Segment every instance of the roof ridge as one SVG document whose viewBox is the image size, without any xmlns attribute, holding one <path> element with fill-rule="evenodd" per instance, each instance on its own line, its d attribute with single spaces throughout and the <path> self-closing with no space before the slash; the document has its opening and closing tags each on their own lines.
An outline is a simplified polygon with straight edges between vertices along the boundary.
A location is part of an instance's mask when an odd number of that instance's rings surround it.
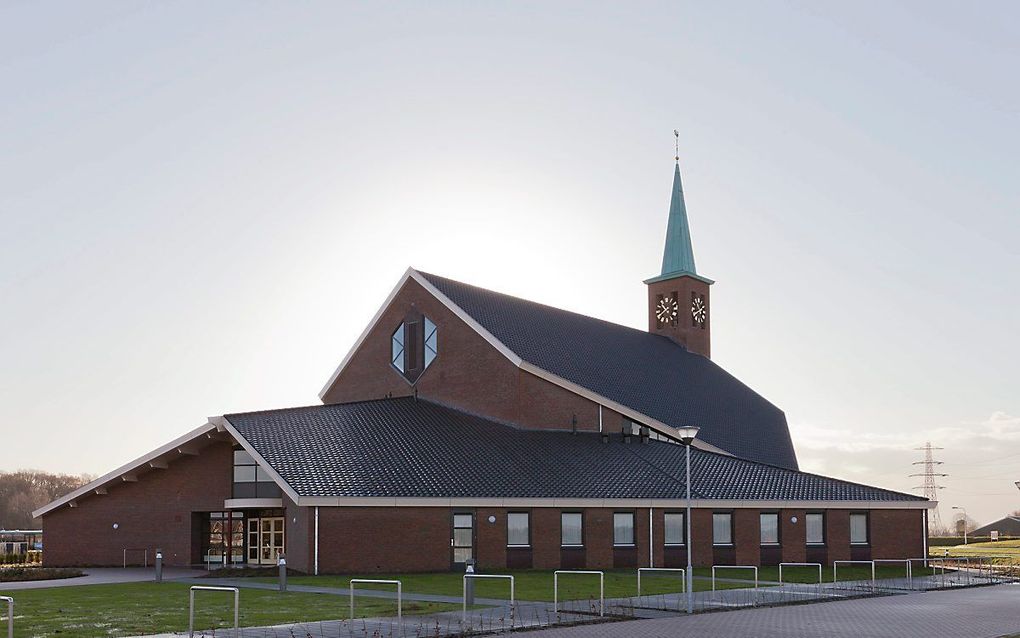
<svg viewBox="0 0 1020 638">
<path fill-rule="evenodd" d="M 650 333 L 647 331 L 586 314 L 566 309 L 484 287 L 428 272 L 417 270 L 415 271 L 427 278 L 435 278 L 491 294 L 511 299 L 515 301 L 561 313 L 578 317 L 623 329 L 645 336 L 661 339 L 682 350 L 688 351 L 684 346 L 664 336 Z"/>
<path fill-rule="evenodd" d="M 272 408 L 261 410 L 227 413 L 221 415 L 225 418 L 232 416 L 251 415 L 275 413 L 304 410 L 318 408 L 364 404 L 391 401 L 399 401 L 403 400 L 414 399 L 410 394 L 405 396 L 383 397 L 353 401 L 332 403 L 323 403 L 280 408 Z"/>
</svg>

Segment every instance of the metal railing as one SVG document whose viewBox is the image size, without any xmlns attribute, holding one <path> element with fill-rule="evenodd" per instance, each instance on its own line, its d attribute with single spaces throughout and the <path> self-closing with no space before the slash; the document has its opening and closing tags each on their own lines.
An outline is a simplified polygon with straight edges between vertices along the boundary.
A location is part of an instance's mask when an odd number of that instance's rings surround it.
<svg viewBox="0 0 1020 638">
<path fill-rule="evenodd" d="M 911 559 L 873 559 L 872 563 L 881 563 L 904 564 L 906 565 L 906 573 L 908 589 L 912 587 L 912 563 Z"/>
<path fill-rule="evenodd" d="M 397 600 L 398 622 L 402 620 L 402 584 L 400 580 L 370 579 L 356 579 L 349 580 L 350 604 L 350 619 L 354 621 L 355 615 L 355 583 L 395 584 L 397 587 Z"/>
<path fill-rule="evenodd" d="M 759 584 L 758 573 L 758 567 L 756 566 L 719 565 L 712 565 L 712 591 L 716 591 L 716 569 L 727 569 L 754 570 L 754 577 L 755 589 L 758 589 Z"/>
<path fill-rule="evenodd" d="M 681 593 L 686 593 L 686 573 L 684 568 L 667 568 L 643 567 L 637 569 L 637 596 L 641 597 L 641 578 L 642 572 L 678 572 L 681 576 Z"/>
<path fill-rule="evenodd" d="M 579 574 L 598 575 L 600 584 L 599 609 L 599 616 L 605 616 L 604 581 L 604 572 L 591 570 L 556 570 L 554 573 L 554 600 L 553 613 L 559 613 L 558 602 L 558 578 L 560 574 Z"/>
<path fill-rule="evenodd" d="M 0 601 L 4 601 L 7 603 L 8 611 L 7 619 L 8 629 L 8 638 L 14 638 L 14 600 L 12 597 L 0 596 Z"/>
<path fill-rule="evenodd" d="M 231 592 L 234 594 L 234 628 L 235 638 L 240 638 L 239 621 L 239 589 L 235 587 L 209 586 L 191 586 L 189 597 L 189 638 L 193 638 L 194 634 L 194 613 L 195 591 L 208 591 Z"/>
<path fill-rule="evenodd" d="M 822 584 L 822 573 L 823 565 L 820 563 L 792 562 L 781 562 L 779 565 L 779 583 L 783 584 L 783 566 L 792 567 L 810 567 L 817 566 L 818 570 L 818 584 Z"/>
<path fill-rule="evenodd" d="M 515 581 L 513 575 L 482 574 L 472 573 L 465 573 L 462 580 L 463 586 L 463 610 L 462 617 L 465 623 L 467 619 L 467 589 L 468 579 L 508 579 L 510 582 L 510 604 L 512 609 L 514 605 L 515 587 Z"/>
<path fill-rule="evenodd" d="M 143 552 L 143 567 L 147 567 L 147 560 L 148 552 L 147 548 L 124 548 L 123 551 L 123 567 L 126 568 L 127 566 L 127 552 L 132 551 L 132 552 L 136 551 Z"/>
<path fill-rule="evenodd" d="M 837 564 L 865 564 L 871 566 L 871 588 L 873 592 L 876 587 L 875 561 L 871 560 L 838 560 L 833 562 L 833 580 L 834 586 L 837 582 Z"/>
</svg>

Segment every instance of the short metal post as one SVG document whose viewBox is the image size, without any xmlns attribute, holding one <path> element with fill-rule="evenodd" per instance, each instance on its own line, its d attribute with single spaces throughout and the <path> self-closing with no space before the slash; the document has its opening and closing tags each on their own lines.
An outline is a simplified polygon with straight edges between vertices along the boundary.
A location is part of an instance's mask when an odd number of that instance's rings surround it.
<svg viewBox="0 0 1020 638">
<path fill-rule="evenodd" d="M 160 583 L 162 582 L 163 561 L 162 550 L 157 548 L 155 555 L 155 582 Z"/>
<path fill-rule="evenodd" d="M 465 584 L 465 590 L 464 595 L 465 601 L 465 605 L 475 605 L 475 579 L 471 578 L 467 578 Z M 465 563 L 465 574 L 471 574 L 475 573 L 475 559 L 467 559 Z"/>
<path fill-rule="evenodd" d="M 278 558 L 279 576 L 279 592 L 287 592 L 287 570 L 285 554 L 281 553 Z"/>
<path fill-rule="evenodd" d="M 7 601 L 8 613 L 7 619 L 8 621 L 8 638 L 14 638 L 14 600 L 12 597 L 0 596 L 0 601 Z"/>
</svg>

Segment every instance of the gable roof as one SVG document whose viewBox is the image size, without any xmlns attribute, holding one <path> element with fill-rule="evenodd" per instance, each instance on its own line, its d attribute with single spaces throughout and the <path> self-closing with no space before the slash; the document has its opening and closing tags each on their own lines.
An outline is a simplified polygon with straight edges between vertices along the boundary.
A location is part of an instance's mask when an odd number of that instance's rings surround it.
<svg viewBox="0 0 1020 638">
<path fill-rule="evenodd" d="M 685 495 L 682 446 L 658 441 L 624 443 L 620 433 L 609 434 L 605 443 L 601 434 L 519 429 L 426 401 L 407 397 L 228 415 L 223 417 L 302 499 L 319 497 L 368 498 L 682 499 Z M 833 501 L 913 503 L 916 508 L 928 503 L 923 498 L 772 466 L 694 448 L 692 452 L 692 497 L 698 500 Z"/>
<path fill-rule="evenodd" d="M 798 464 L 784 413 L 709 359 L 688 350 L 664 336 L 654 334 L 484 289 L 424 272 L 412 271 L 443 295 L 504 348 L 523 361 L 667 426 L 699 425 L 699 440 L 743 458 L 795 469 Z"/>
<path fill-rule="evenodd" d="M 1008 516 L 1001 519 L 969 532 L 970 536 L 975 537 L 989 535 L 992 531 L 996 531 L 1002 534 L 1012 536 L 1020 536 L 1020 517 L 1014 516 Z"/>
</svg>

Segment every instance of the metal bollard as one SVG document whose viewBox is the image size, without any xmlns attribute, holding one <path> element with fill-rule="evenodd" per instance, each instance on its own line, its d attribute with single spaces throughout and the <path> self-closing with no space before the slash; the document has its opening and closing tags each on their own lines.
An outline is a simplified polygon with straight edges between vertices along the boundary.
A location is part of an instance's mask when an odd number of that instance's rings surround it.
<svg viewBox="0 0 1020 638">
<path fill-rule="evenodd" d="M 475 599 L 475 578 L 467 578 L 465 586 L 465 599 L 468 606 L 474 605 Z M 467 559 L 465 563 L 465 573 L 470 574 L 475 573 L 475 559 Z"/>
<path fill-rule="evenodd" d="M 161 549 L 157 548 L 155 555 L 155 582 L 160 583 L 162 582 L 162 574 L 163 568 L 162 561 L 163 561 Z"/>
<path fill-rule="evenodd" d="M 281 553 L 278 558 L 279 574 L 279 592 L 287 592 L 287 571 L 285 554 Z"/>
</svg>

